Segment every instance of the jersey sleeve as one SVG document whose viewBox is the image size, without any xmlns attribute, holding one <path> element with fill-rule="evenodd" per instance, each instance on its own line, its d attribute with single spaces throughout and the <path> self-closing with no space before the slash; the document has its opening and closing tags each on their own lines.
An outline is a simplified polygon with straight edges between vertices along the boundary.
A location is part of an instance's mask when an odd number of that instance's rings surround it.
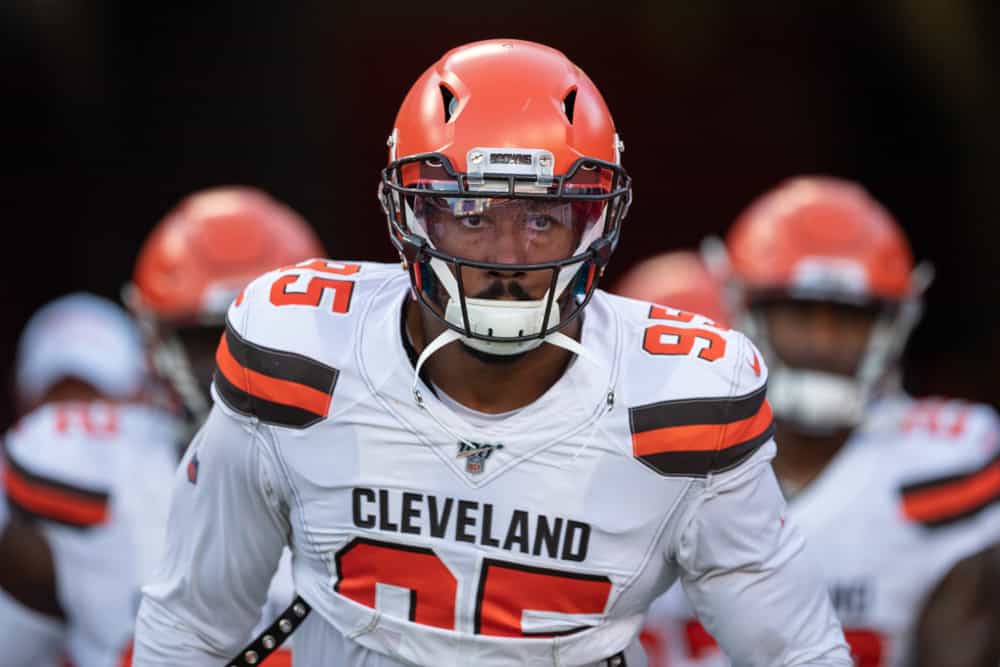
<svg viewBox="0 0 1000 667">
<path fill-rule="evenodd" d="M 770 465 L 776 447 L 771 439 L 737 468 L 712 476 L 688 513 L 686 522 L 679 537 L 676 558 L 680 566 L 682 584 L 700 620 L 735 664 L 749 666 L 852 665 L 840 625 L 815 567 L 803 554 L 804 538 L 785 517 L 785 503 Z"/>
<path fill-rule="evenodd" d="M 247 641 L 260 613 L 289 532 L 285 489 L 266 428 L 256 420 L 243 417 L 217 403 L 190 445 L 175 475 L 164 558 L 151 583 L 145 587 L 136 626 L 134 665 L 138 667 L 181 665 L 213 667 L 232 657 Z"/>
<path fill-rule="evenodd" d="M 932 533 L 963 531 L 979 535 L 984 541 L 997 541 L 1000 537 L 1000 520 L 996 520 L 1000 507 L 1000 422 L 995 411 L 988 406 L 966 404 L 959 402 L 941 405 L 934 401 L 923 401 L 912 410 L 918 416 L 905 418 L 901 428 L 910 441 L 907 446 L 909 470 L 903 473 L 899 490 L 901 513 L 909 521 Z M 921 420 L 920 413 L 925 413 L 926 422 Z"/>
<path fill-rule="evenodd" d="M 643 355 L 631 361 L 639 363 L 630 373 L 639 394 L 629 402 L 629 423 L 634 457 L 660 475 L 702 478 L 737 467 L 770 440 L 773 434 L 772 413 L 766 398 L 767 370 L 757 350 L 746 337 L 736 331 L 708 329 L 694 321 L 647 328 Z M 709 344 L 695 354 L 696 348 L 682 347 L 683 355 L 674 355 L 672 347 L 664 347 L 671 355 L 651 354 L 650 331 L 659 336 L 656 327 L 665 327 L 663 336 Z"/>
<path fill-rule="evenodd" d="M 126 444 L 121 422 L 121 408 L 104 403 L 62 403 L 45 406 L 28 416 L 7 438 L 4 488 L 14 512 L 33 521 L 51 554 L 54 593 L 67 618 L 62 630 L 64 650 L 79 663 L 80 652 L 114 656 L 128 644 L 130 631 L 120 620 L 134 617 L 134 593 L 130 576 L 131 556 L 122 546 L 121 526 L 115 521 L 115 454 Z"/>
<path fill-rule="evenodd" d="M 922 538 L 928 550 L 926 560 L 934 569 L 930 574 L 936 581 L 944 579 L 953 568 L 965 559 L 1000 543 L 1000 422 L 995 411 L 988 406 L 952 401 L 925 400 L 915 404 L 914 411 L 902 424 L 905 438 L 903 450 L 906 460 L 897 491 L 899 514 Z"/>
</svg>

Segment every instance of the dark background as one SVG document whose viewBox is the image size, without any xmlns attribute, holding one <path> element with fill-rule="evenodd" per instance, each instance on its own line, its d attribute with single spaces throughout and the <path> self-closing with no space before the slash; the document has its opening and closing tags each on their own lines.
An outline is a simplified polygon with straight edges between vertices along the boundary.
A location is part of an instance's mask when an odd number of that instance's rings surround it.
<svg viewBox="0 0 1000 667">
<path fill-rule="evenodd" d="M 622 160 L 635 179 L 635 201 L 608 278 L 613 282 L 633 261 L 662 250 L 695 245 L 705 234 L 722 232 L 747 201 L 791 174 L 826 173 L 859 180 L 896 215 L 910 236 L 917 258 L 933 261 L 939 275 L 928 296 L 928 313 L 909 347 L 907 387 L 918 394 L 952 394 L 1000 404 L 994 341 L 1000 330 L 996 265 L 1000 99 L 995 72 L 1000 61 L 999 10 L 991 2 L 644 2 L 367 3 L 355 6 L 333 1 L 261 4 L 205 2 L 156 9 L 142 2 L 21 1 L 0 5 L 0 99 L 3 105 L 1 297 L 7 316 L 0 333 L 0 373 L 9 374 L 17 335 L 33 309 L 64 292 L 85 288 L 115 299 L 147 231 L 185 194 L 210 185 L 244 183 L 264 188 L 308 217 L 335 258 L 393 260 L 374 193 L 394 115 L 409 85 L 448 48 L 488 36 L 543 41 L 567 53 L 602 88 L 627 148 Z M 0 396 L 0 426 L 9 416 L 9 395 Z"/>
</svg>

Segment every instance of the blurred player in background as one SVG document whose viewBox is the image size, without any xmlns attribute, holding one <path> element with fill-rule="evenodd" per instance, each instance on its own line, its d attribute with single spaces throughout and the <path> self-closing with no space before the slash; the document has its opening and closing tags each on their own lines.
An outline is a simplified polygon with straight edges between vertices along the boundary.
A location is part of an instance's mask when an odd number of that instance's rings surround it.
<svg viewBox="0 0 1000 667">
<path fill-rule="evenodd" d="M 994 546 L 1000 538 L 1000 466 L 997 417 L 990 407 L 940 398 L 917 400 L 901 389 L 899 360 L 907 339 L 920 316 L 923 292 L 930 280 L 929 266 L 914 266 L 907 240 L 889 213 L 857 184 L 821 176 L 789 179 L 754 202 L 736 221 L 726 239 L 735 324 L 749 331 L 772 368 L 768 395 L 776 417 L 778 453 L 773 463 L 794 518 L 806 533 L 808 554 L 820 564 L 857 665 L 864 667 L 927 666 L 994 667 L 1000 657 L 1000 563 Z M 653 606 L 646 629 L 647 643 L 671 666 L 728 664 L 709 633 L 695 620 L 677 586 Z"/>
<path fill-rule="evenodd" d="M 729 324 L 722 282 L 709 270 L 698 251 L 681 250 L 663 253 L 641 261 L 625 273 L 610 292 L 623 296 L 705 316 L 718 325 L 728 328 Z"/>
<path fill-rule="evenodd" d="M 138 255 L 132 281 L 123 288 L 123 300 L 141 324 L 158 377 L 166 379 L 170 403 L 181 408 L 194 430 L 202 423 L 210 407 L 209 389 L 215 364 L 215 350 L 224 327 L 226 311 L 243 287 L 261 272 L 324 255 L 323 246 L 304 219 L 287 206 L 256 188 L 234 186 L 211 188 L 191 194 L 166 215 L 149 236 Z"/>
<path fill-rule="evenodd" d="M 76 667 L 127 665 L 139 586 L 148 579 L 160 553 L 169 490 L 176 475 L 196 485 L 198 476 L 197 461 L 177 470 L 180 449 L 203 418 L 215 347 L 222 331 L 220 318 L 243 286 L 260 272 L 323 254 L 323 249 L 306 223 L 295 213 L 260 190 L 230 186 L 193 193 L 178 204 L 153 230 L 140 252 L 132 280 L 123 295 L 142 325 L 143 333 L 132 323 L 132 338 L 140 363 L 151 357 L 157 370 L 144 392 L 123 403 L 58 404 L 51 412 L 36 411 L 8 438 L 10 455 L 21 477 L 8 475 L 10 497 L 33 508 L 41 538 L 33 541 L 51 554 L 47 588 L 33 587 L 34 591 L 48 590 L 48 597 L 33 606 L 65 620 L 68 637 L 65 652 Z M 39 360 L 83 357 L 96 374 L 110 374 L 117 366 L 115 351 L 125 347 L 119 342 L 65 326 L 66 318 L 46 318 L 55 341 L 37 336 L 38 326 L 25 331 L 25 344 Z M 261 616 L 269 619 L 292 600 L 292 584 L 287 562 L 283 564 Z M 13 553 L 24 556 L 32 533 L 26 532 L 11 542 Z M 288 651 L 274 655 L 266 664 L 271 667 L 290 664 Z M 60 400 L 69 396 L 64 380 L 47 395 Z M 60 511 L 83 523 L 64 529 L 67 518 Z M 6 655 L 2 664 L 33 665 L 31 660 L 9 662 Z M 68 361 L 61 365 L 71 369 L 85 364 Z M 132 321 L 117 308 L 120 320 Z M 100 393 L 91 398 L 119 398 Z M 15 580 L 23 569 L 10 572 Z"/>
<path fill-rule="evenodd" d="M 209 389 L 215 365 L 215 352 L 224 330 L 227 307 L 242 298 L 241 291 L 256 275 L 327 254 L 310 226 L 295 211 L 259 189 L 247 187 L 216 187 L 191 194 L 170 211 L 148 237 L 139 254 L 132 280 L 123 290 L 123 299 L 141 323 L 158 377 L 165 381 L 166 393 L 157 396 L 182 412 L 188 425 L 182 440 L 186 443 L 203 422 L 210 406 Z M 290 566 L 290 553 L 285 551 L 272 581 L 259 623 L 267 625 L 293 600 L 294 592 Z M 195 458 L 177 472 L 177 478 L 194 487 L 198 483 L 199 461 Z M 291 663 L 289 643 L 266 662 L 267 667 L 280 667 Z M 249 642 L 259 627 L 244 639 Z"/>
<path fill-rule="evenodd" d="M 783 518 L 784 503 L 771 470 L 771 413 L 764 397 L 766 373 L 747 338 L 699 317 L 597 292 L 597 281 L 614 249 L 631 197 L 630 181 L 620 163 L 621 144 L 606 104 L 592 81 L 560 51 L 521 40 L 488 40 L 455 48 L 426 70 L 407 94 L 392 130 L 380 194 L 392 240 L 404 264 L 311 261 L 260 276 L 230 308 L 213 387 L 214 407 L 184 458 L 200 462 L 200 483 L 175 480 L 165 565 L 145 591 L 137 623 L 136 665 L 256 665 L 263 650 L 301 621 L 294 648 L 297 665 L 414 665 L 588 665 L 640 667 L 646 662 L 637 637 L 648 604 L 676 578 L 686 579 L 723 643 L 755 665 L 849 665 L 842 633 L 817 575 L 801 558 L 801 537 Z M 299 601 L 271 633 L 237 656 L 283 548 L 292 547 Z"/>
<path fill-rule="evenodd" d="M 145 349 L 137 326 L 119 306 L 94 294 L 74 293 L 49 303 L 34 314 L 21 334 L 16 361 L 15 396 L 22 414 L 17 424 L 5 436 L 4 491 L 11 511 L 0 542 L 0 584 L 8 595 L 0 606 L 0 632 L 4 645 L 2 664 L 17 667 L 55 664 L 64 655 L 79 666 L 122 665 L 129 652 L 137 588 L 150 574 L 162 544 L 166 489 L 177 463 L 176 422 L 161 411 L 142 404 L 149 388 Z"/>
</svg>

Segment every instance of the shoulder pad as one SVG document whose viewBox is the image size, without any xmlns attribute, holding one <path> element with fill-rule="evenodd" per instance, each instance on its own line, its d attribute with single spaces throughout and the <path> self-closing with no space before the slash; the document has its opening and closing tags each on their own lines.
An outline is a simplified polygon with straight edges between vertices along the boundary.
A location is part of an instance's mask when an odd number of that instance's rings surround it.
<svg viewBox="0 0 1000 667">
<path fill-rule="evenodd" d="M 213 382 L 213 393 L 231 413 L 257 419 L 264 423 L 297 429 L 306 428 L 327 418 L 340 371 L 349 362 L 357 335 L 357 325 L 368 294 L 387 280 L 403 274 L 397 265 L 347 262 L 315 259 L 273 271 L 258 278 L 244 289 L 229 308 L 226 327 L 216 355 L 217 368 Z"/>
<path fill-rule="evenodd" d="M 670 308 L 620 299 L 626 326 L 623 376 L 627 382 L 624 400 L 628 406 L 634 457 L 661 475 L 702 476 L 736 467 L 773 436 L 772 413 L 765 397 L 767 370 L 760 353 L 742 333 L 719 326 L 705 317 Z"/>
<path fill-rule="evenodd" d="M 901 425 L 901 431 L 909 436 L 902 441 L 907 468 L 899 488 L 903 515 L 910 520 L 931 528 L 950 525 L 977 515 L 1000 500 L 1000 422 L 995 411 L 989 406 L 937 399 L 914 402 L 912 410 Z"/>
<path fill-rule="evenodd" d="M 6 435 L 5 449 L 4 488 L 11 505 L 28 516 L 78 528 L 94 527 L 108 520 L 112 481 L 107 456 L 112 455 L 120 435 L 121 420 L 118 407 L 101 403 L 60 403 L 42 406 L 26 417 Z"/>
</svg>

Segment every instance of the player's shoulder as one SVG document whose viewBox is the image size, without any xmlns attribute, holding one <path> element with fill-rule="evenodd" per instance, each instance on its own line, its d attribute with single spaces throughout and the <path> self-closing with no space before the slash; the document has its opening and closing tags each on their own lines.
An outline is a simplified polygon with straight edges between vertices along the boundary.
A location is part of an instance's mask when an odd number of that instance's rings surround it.
<svg viewBox="0 0 1000 667">
<path fill-rule="evenodd" d="M 773 432 L 771 412 L 766 400 L 767 369 L 761 354 L 744 334 L 717 324 L 706 317 L 666 306 L 606 295 L 606 303 L 619 314 L 623 329 L 619 397 L 628 408 L 634 450 L 639 459 L 662 474 L 701 476 L 735 467 L 771 438 Z"/>
<path fill-rule="evenodd" d="M 313 259 L 269 272 L 252 281 L 237 297 L 228 309 L 226 328 L 216 356 L 217 370 L 214 381 L 214 393 L 231 412 L 260 419 L 265 422 L 296 428 L 308 427 L 326 416 L 340 372 L 352 363 L 355 345 L 361 335 L 361 324 L 375 294 L 393 280 L 406 285 L 406 275 L 397 264 Z"/>
<path fill-rule="evenodd" d="M 1000 419 L 992 407 L 959 399 L 898 397 L 886 405 L 881 423 L 887 446 L 892 448 L 893 459 L 898 461 L 893 477 L 902 505 L 902 514 L 908 519 L 931 527 L 949 525 L 977 514 L 1000 500 Z"/>
<path fill-rule="evenodd" d="M 82 528 L 97 526 L 108 521 L 110 500 L 120 485 L 125 482 L 120 473 L 134 457 L 160 449 L 159 455 L 175 445 L 179 424 L 160 411 L 147 406 L 98 402 L 59 402 L 42 406 L 23 418 L 5 434 L 4 489 L 12 505 L 30 516 L 65 525 Z"/>
</svg>

